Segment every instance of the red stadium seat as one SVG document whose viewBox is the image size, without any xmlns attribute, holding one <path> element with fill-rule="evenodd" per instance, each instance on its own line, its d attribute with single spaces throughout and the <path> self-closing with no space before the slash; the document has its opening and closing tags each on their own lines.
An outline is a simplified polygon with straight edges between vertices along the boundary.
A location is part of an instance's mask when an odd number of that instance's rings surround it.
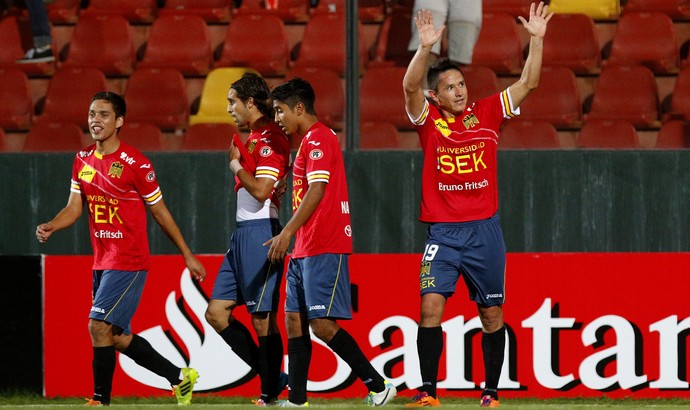
<svg viewBox="0 0 690 410">
<path fill-rule="evenodd" d="M 68 122 L 77 124 L 84 129 L 88 129 L 88 111 L 91 98 L 98 92 L 109 91 L 105 76 L 100 70 L 93 68 L 64 67 L 59 69 L 49 82 L 42 113 L 37 117 L 36 122 Z"/>
<path fill-rule="evenodd" d="M 604 65 L 628 65 L 641 64 L 646 66 L 656 73 L 661 74 L 673 73 L 678 71 L 680 64 L 680 54 L 672 20 L 668 15 L 659 12 L 645 13 L 628 13 L 623 15 L 617 23 L 615 33 L 612 41 L 610 55 L 608 59 L 604 61 Z"/>
<path fill-rule="evenodd" d="M 374 46 L 372 58 L 370 62 L 370 66 L 381 65 L 393 65 L 406 67 L 410 62 L 413 52 L 408 51 L 408 46 L 411 36 L 411 10 L 406 8 L 395 8 L 385 18 L 379 30 Z"/>
<path fill-rule="evenodd" d="M 498 74 L 516 74 L 521 71 L 523 64 L 523 55 L 522 46 L 517 28 L 517 25 L 513 17 L 504 13 L 484 13 L 481 30 L 474 48 L 473 57 L 473 64 L 478 65 L 486 66 L 492 69 Z"/>
<path fill-rule="evenodd" d="M 690 120 L 690 67 L 685 67 L 677 76 L 671 96 L 670 112 L 665 113 L 663 117 L 664 120 L 671 119 L 681 119 Z"/>
<path fill-rule="evenodd" d="M 117 134 L 119 138 L 142 151 L 159 151 L 163 150 L 163 143 L 164 137 L 160 128 L 154 124 L 150 123 L 140 122 L 140 123 L 126 121 Z"/>
<path fill-rule="evenodd" d="M 634 12 L 661 12 L 676 20 L 686 20 L 690 19 L 690 0 L 627 0 L 623 7 L 623 14 Z"/>
<path fill-rule="evenodd" d="M 28 78 L 25 72 L 12 68 L 4 69 L 0 68 L 0 128 L 11 130 L 28 130 L 31 124 L 34 107 Z"/>
<path fill-rule="evenodd" d="M 90 0 L 87 8 L 82 11 L 81 15 L 82 17 L 86 14 L 117 14 L 121 15 L 130 22 L 135 23 L 152 23 L 156 18 L 158 9 L 157 0 Z"/>
<path fill-rule="evenodd" d="M 585 123 L 581 129 L 577 141 L 577 146 L 581 148 L 602 149 L 635 149 L 640 148 L 639 139 L 635 127 L 630 122 L 621 120 L 593 120 Z"/>
<path fill-rule="evenodd" d="M 306 22 L 309 18 L 310 0 L 279 0 L 276 7 L 268 9 L 265 5 L 265 0 L 243 0 L 241 6 L 233 11 L 238 15 L 245 13 L 255 14 L 260 13 L 276 15 L 285 22 L 295 23 L 298 22 Z"/>
<path fill-rule="evenodd" d="M 672 120 L 663 123 L 656 140 L 655 148 L 660 149 L 690 149 L 690 122 L 682 120 Z"/>
<path fill-rule="evenodd" d="M 360 117 L 362 121 L 379 121 L 390 122 L 399 129 L 412 129 L 412 125 L 405 111 L 405 103 L 404 94 L 402 86 L 404 76 L 406 71 L 406 67 L 378 67 L 367 70 L 361 81 L 360 90 Z"/>
<path fill-rule="evenodd" d="M 543 52 L 543 65 L 558 65 L 567 67 L 577 74 L 587 74 L 599 72 L 601 63 L 601 51 L 594 21 L 590 16 L 583 14 L 554 14 L 548 26 L 548 35 L 544 37 Z"/>
<path fill-rule="evenodd" d="M 340 130 L 344 127 L 345 105 L 345 96 L 343 84 L 337 72 L 328 69 L 317 67 L 295 67 L 289 71 L 285 78 L 287 80 L 297 77 L 300 77 L 309 82 L 314 90 L 316 96 L 315 107 L 319 120 L 335 130 Z"/>
<path fill-rule="evenodd" d="M 17 64 L 16 61 L 23 58 L 27 50 L 34 46 L 29 22 L 27 18 L 18 18 L 14 16 L 8 16 L 0 19 L 0 68 L 16 68 L 21 70 L 32 76 L 51 76 L 56 70 L 56 61 L 50 62 L 23 64 Z M 55 46 L 53 50 L 58 50 Z"/>
<path fill-rule="evenodd" d="M 110 15 L 88 14 L 81 16 L 74 29 L 69 46 L 67 57 L 62 64 L 68 67 L 92 67 L 100 70 L 107 75 L 130 75 L 133 70 L 135 55 L 134 43 L 129 23 L 124 17 L 114 14 Z"/>
<path fill-rule="evenodd" d="M 175 68 L 187 76 L 206 75 L 210 68 L 212 61 L 212 56 L 210 34 L 205 22 L 201 17 L 194 15 L 168 15 L 159 17 L 152 23 L 144 56 L 138 67 Z"/>
<path fill-rule="evenodd" d="M 378 22 L 382 21 L 385 15 L 385 5 L 383 0 L 358 0 L 358 16 L 361 21 L 366 22 Z M 347 5 L 345 0 L 319 0 L 318 4 L 313 10 L 314 13 L 327 12 L 336 12 L 345 13 Z"/>
<path fill-rule="evenodd" d="M 228 151 L 232 140 L 233 135 L 239 132 L 237 128 L 233 125 L 228 123 L 199 123 L 190 126 L 185 132 L 180 149 L 187 151 Z"/>
<path fill-rule="evenodd" d="M 558 133 L 555 127 L 550 122 L 539 120 L 526 120 L 518 117 L 507 121 L 501 130 L 499 136 L 499 149 L 557 149 L 561 148 Z"/>
<path fill-rule="evenodd" d="M 384 121 L 365 121 L 360 123 L 360 149 L 364 150 L 379 149 L 400 149 L 400 136 L 395 125 Z"/>
<path fill-rule="evenodd" d="M 579 91 L 575 75 L 569 68 L 557 66 L 542 68 L 539 85 L 522 103 L 520 107 L 521 118 L 527 119 L 548 121 L 558 128 L 565 128 L 580 127 L 582 120 L 582 109 Z"/>
<path fill-rule="evenodd" d="M 25 144 L 23 148 L 23 152 L 71 152 L 75 153 L 83 148 L 83 140 L 84 134 L 78 125 L 71 123 L 49 122 L 42 122 L 33 125 L 26 137 Z"/>
<path fill-rule="evenodd" d="M 659 124 L 659 100 L 657 86 L 654 75 L 647 67 L 639 66 L 608 66 L 604 68 L 599 76 L 595 87 L 590 111 L 584 115 L 585 121 L 596 119 L 621 120 L 631 121 L 636 128 L 657 128 Z"/>
<path fill-rule="evenodd" d="M 150 122 L 165 130 L 185 128 L 189 115 L 189 109 L 188 98 L 185 80 L 179 71 L 169 68 L 137 68 L 129 78 L 126 85 L 124 96 L 128 106 L 127 120 L 131 122 Z"/>
<path fill-rule="evenodd" d="M 159 10 L 160 15 L 178 14 L 196 15 L 209 22 L 230 22 L 232 1 L 224 0 L 166 0 L 164 7 Z"/>
<path fill-rule="evenodd" d="M 1 127 L 0 130 L 0 152 L 12 152 L 9 142 L 8 142 L 4 132 Z"/>
<path fill-rule="evenodd" d="M 473 65 L 461 67 L 467 89 L 469 103 L 470 103 L 494 94 L 500 91 L 497 77 L 493 70 L 487 67 Z"/>
<path fill-rule="evenodd" d="M 305 27 L 303 36 L 298 48 L 298 55 L 294 62 L 294 67 L 320 67 L 336 71 L 341 76 L 345 73 L 346 49 L 345 13 L 330 13 L 320 12 L 311 16 Z M 359 47 L 359 66 L 362 73 L 367 60 L 366 47 L 363 38 L 360 24 Z"/>
<path fill-rule="evenodd" d="M 274 15 L 241 13 L 236 16 L 228 27 L 224 44 L 220 58 L 216 63 L 214 67 L 235 67 L 240 66 L 253 68 L 265 76 L 284 76 L 287 72 L 290 59 L 289 43 L 287 33 L 282 20 Z"/>
<path fill-rule="evenodd" d="M 66 23 L 71 24 L 76 23 L 79 17 L 80 7 L 81 0 L 54 0 L 46 3 L 46 9 L 48 13 L 49 20 L 54 23 Z"/>
<path fill-rule="evenodd" d="M 482 3 L 484 13 L 506 13 L 513 17 L 522 16 L 528 19 L 530 7 L 534 0 L 483 0 Z"/>
</svg>

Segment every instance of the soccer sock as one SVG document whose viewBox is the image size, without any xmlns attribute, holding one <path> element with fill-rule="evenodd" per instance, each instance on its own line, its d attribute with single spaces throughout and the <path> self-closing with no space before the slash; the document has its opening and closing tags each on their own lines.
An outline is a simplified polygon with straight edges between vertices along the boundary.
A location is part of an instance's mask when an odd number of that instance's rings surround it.
<svg viewBox="0 0 690 410">
<path fill-rule="evenodd" d="M 157 352 L 146 339 L 133 333 L 133 337 L 128 347 L 122 353 L 129 357 L 141 366 L 166 379 L 172 385 L 177 385 L 181 382 L 180 377 L 180 368 L 176 366 Z"/>
<path fill-rule="evenodd" d="M 284 353 L 282 336 L 279 332 L 274 334 L 269 334 L 266 339 L 268 366 L 272 389 L 273 393 L 272 396 L 277 397 L 280 393 L 280 376 L 282 369 L 283 357 Z"/>
<path fill-rule="evenodd" d="M 289 384 L 290 388 L 289 393 L 289 401 L 295 404 L 304 404 L 307 400 L 307 388 L 308 372 L 312 351 L 312 346 L 310 336 L 302 336 L 295 338 L 288 338 L 288 349 L 289 361 L 288 366 Z"/>
<path fill-rule="evenodd" d="M 327 345 L 349 365 L 358 377 L 367 387 L 369 391 L 380 392 L 385 389 L 384 380 L 382 376 L 376 371 L 363 353 L 354 339 L 348 332 L 340 328 Z"/>
<path fill-rule="evenodd" d="M 93 347 L 93 356 L 92 365 L 94 380 L 94 391 L 93 400 L 97 400 L 105 405 L 109 405 L 111 396 L 112 384 L 116 363 L 116 355 L 114 345 L 101 347 Z"/>
<path fill-rule="evenodd" d="M 223 339 L 241 359 L 251 367 L 254 372 L 259 373 L 259 349 L 257 345 L 254 341 L 250 332 L 242 323 L 237 320 L 232 319 L 228 327 L 222 330 L 219 334 Z"/>
<path fill-rule="evenodd" d="M 436 397 L 436 391 L 439 363 L 443 349 L 443 335 L 442 326 L 436 327 L 419 327 L 417 335 L 417 347 L 420 365 L 420 371 L 422 379 L 422 385 L 418 390 L 426 392 L 432 397 Z"/>
<path fill-rule="evenodd" d="M 482 333 L 482 346 L 485 369 L 485 388 L 481 396 L 489 395 L 498 400 L 497 388 L 504 360 L 504 353 L 506 337 L 506 330 L 504 325 L 499 330 L 492 333 Z"/>
<path fill-rule="evenodd" d="M 268 347 L 268 341 L 267 343 L 268 336 L 258 336 L 259 361 L 258 372 L 260 378 L 261 388 L 261 399 L 267 401 L 271 397 L 271 393 L 275 388 L 273 387 L 275 382 L 270 371 L 268 355 L 269 354 Z"/>
</svg>

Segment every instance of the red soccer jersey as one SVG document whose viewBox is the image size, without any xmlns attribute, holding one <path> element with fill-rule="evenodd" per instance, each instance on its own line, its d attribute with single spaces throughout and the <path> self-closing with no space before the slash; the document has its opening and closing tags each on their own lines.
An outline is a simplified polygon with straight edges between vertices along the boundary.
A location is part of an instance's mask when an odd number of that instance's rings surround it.
<svg viewBox="0 0 690 410">
<path fill-rule="evenodd" d="M 289 171 L 290 163 L 290 143 L 287 136 L 275 122 L 271 121 L 263 127 L 256 130 L 252 130 L 245 144 L 246 151 L 251 157 L 251 159 L 241 158 L 240 162 L 245 169 L 253 174 L 257 178 L 269 178 L 275 181 L 279 180 Z M 237 175 L 235 177 L 236 184 L 234 189 L 237 191 L 243 187 Z M 280 198 L 271 197 L 271 201 L 279 207 L 280 203 Z"/>
<path fill-rule="evenodd" d="M 91 241 L 94 253 L 94 262 L 93 269 L 136 270 L 147 270 L 150 255 L 147 233 L 147 218 L 144 203 L 152 205 L 161 200 L 162 195 L 151 163 L 139 150 L 121 141 L 117 151 L 105 156 L 97 155 L 94 144 L 77 153 L 73 166 L 71 185 L 71 191 L 81 195 L 88 208 Z"/>
<path fill-rule="evenodd" d="M 293 182 L 292 209 L 294 214 L 305 195 L 309 184 L 316 182 L 327 182 L 325 194 L 315 211 L 303 226 L 297 232 L 292 257 L 297 258 L 312 256 L 326 253 L 345 254 L 352 254 L 352 235 L 347 184 L 342 153 L 338 139 L 335 132 L 319 121 L 311 127 L 302 140 L 293 165 Z"/>
<path fill-rule="evenodd" d="M 422 187 L 420 221 L 428 223 L 443 222 L 464 222 L 489 218 L 498 211 L 497 166 L 497 149 L 499 128 L 504 120 L 520 113 L 511 104 L 508 89 L 502 92 L 478 101 L 467 107 L 461 115 L 453 118 L 443 118 L 439 110 L 427 102 L 423 113 L 417 120 L 413 120 L 419 135 L 424 157 L 422 176 Z"/>
</svg>

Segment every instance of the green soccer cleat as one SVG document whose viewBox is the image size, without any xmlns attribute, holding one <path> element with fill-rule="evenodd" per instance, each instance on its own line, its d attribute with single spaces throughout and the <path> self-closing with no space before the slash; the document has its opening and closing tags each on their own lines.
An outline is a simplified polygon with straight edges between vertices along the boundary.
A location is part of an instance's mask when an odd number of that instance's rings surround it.
<svg viewBox="0 0 690 410">
<path fill-rule="evenodd" d="M 173 392 L 177 399 L 178 405 L 183 406 L 187 406 L 191 405 L 192 398 L 193 392 L 193 387 L 198 377 L 198 373 L 195 369 L 191 368 L 182 368 L 181 370 L 183 377 L 183 379 L 178 386 L 173 386 Z"/>
</svg>

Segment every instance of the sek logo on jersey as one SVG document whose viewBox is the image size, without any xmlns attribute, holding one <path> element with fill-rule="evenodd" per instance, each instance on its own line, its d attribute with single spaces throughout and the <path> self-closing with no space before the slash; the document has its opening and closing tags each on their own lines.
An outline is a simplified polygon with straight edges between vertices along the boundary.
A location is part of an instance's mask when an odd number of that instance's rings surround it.
<svg viewBox="0 0 690 410">
<path fill-rule="evenodd" d="M 444 154 L 437 157 L 439 170 L 446 174 L 465 174 L 483 170 L 487 168 L 483 159 L 484 151 L 481 149 L 485 147 L 485 142 L 479 142 L 481 143 L 458 147 L 440 147 L 437 154 Z"/>
</svg>

